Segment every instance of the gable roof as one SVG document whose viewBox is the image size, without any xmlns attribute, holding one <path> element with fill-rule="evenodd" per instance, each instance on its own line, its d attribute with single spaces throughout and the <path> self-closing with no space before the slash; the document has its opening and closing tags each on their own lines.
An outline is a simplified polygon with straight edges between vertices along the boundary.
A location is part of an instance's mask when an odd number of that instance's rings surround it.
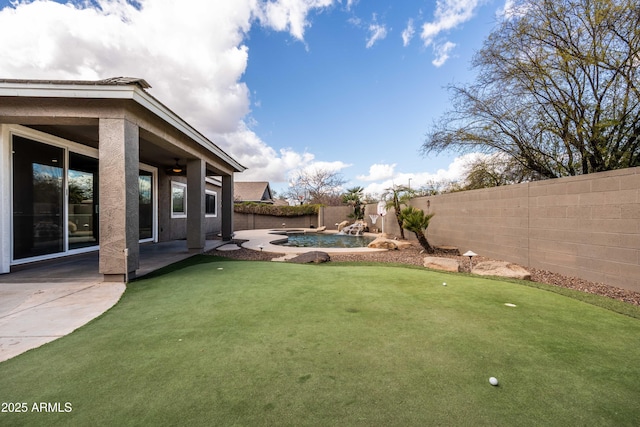
<svg viewBox="0 0 640 427">
<path fill-rule="evenodd" d="M 239 202 L 252 201 L 250 202 L 273 203 L 273 196 L 268 182 L 236 182 L 234 184 L 234 201 Z"/>
</svg>

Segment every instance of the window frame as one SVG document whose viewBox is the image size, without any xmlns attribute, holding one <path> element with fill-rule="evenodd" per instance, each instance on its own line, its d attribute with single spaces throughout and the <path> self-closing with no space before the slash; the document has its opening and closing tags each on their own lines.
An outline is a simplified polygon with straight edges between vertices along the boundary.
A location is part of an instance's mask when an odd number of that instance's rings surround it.
<svg viewBox="0 0 640 427">
<path fill-rule="evenodd" d="M 205 217 L 211 218 L 219 216 L 218 215 L 218 194 L 216 191 L 210 190 L 205 190 Z M 207 212 L 207 209 L 209 205 L 207 202 L 207 196 L 213 196 L 215 200 L 214 207 L 214 212 L 212 213 Z"/>
<path fill-rule="evenodd" d="M 187 218 L 187 184 L 182 182 L 171 180 L 171 218 Z M 174 208 L 174 189 L 180 188 L 184 194 L 183 201 L 183 211 L 176 212 Z"/>
</svg>

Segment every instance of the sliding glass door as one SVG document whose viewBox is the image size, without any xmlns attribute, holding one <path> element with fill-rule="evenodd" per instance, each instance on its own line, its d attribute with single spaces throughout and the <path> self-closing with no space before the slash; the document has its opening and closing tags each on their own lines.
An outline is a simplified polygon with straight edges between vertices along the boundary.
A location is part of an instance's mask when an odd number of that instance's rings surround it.
<svg viewBox="0 0 640 427">
<path fill-rule="evenodd" d="M 12 166 L 12 262 L 16 264 L 55 257 L 57 253 L 63 255 L 95 250 L 99 245 L 99 178 L 99 164 L 97 150 L 68 141 L 57 140 L 46 144 L 47 137 L 43 136 L 40 142 L 25 135 L 12 134 L 13 161 Z M 141 164 L 138 183 L 139 199 L 139 241 L 152 241 L 156 240 L 157 208 L 157 168 Z"/>
<path fill-rule="evenodd" d="M 13 143 L 13 258 L 17 260 L 62 252 L 64 248 L 64 183 L 64 149 L 23 138 L 14 135 Z"/>
<path fill-rule="evenodd" d="M 68 182 L 68 246 L 69 250 L 99 245 L 98 244 L 98 159 L 70 152 L 69 157 Z"/>
</svg>

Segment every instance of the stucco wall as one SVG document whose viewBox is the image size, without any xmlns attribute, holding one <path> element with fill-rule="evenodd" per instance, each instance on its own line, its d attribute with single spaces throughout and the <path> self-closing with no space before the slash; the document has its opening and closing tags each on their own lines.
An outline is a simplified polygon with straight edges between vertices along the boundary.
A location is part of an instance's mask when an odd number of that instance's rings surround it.
<svg viewBox="0 0 640 427">
<path fill-rule="evenodd" d="M 234 230 L 268 229 L 291 228 L 310 228 L 310 226 L 317 227 L 318 225 L 318 215 L 307 215 L 295 217 L 283 217 L 268 215 L 249 214 L 234 212 Z"/>
<path fill-rule="evenodd" d="M 325 226 L 329 229 L 336 229 L 335 224 L 347 220 L 351 222 L 354 221 L 347 216 L 353 212 L 353 208 L 346 206 L 327 206 L 320 208 L 318 215 L 308 215 L 297 217 L 281 217 L 266 215 L 259 215 L 239 213 L 234 213 L 234 230 L 263 229 L 276 229 L 283 228 L 283 222 L 286 228 L 305 228 Z"/>
<path fill-rule="evenodd" d="M 327 229 L 337 229 L 336 224 L 346 220 L 352 223 L 353 219 L 348 218 L 348 214 L 349 215 L 353 213 L 353 208 L 349 206 L 328 206 L 323 208 L 324 211 L 323 216 L 323 225 L 327 227 Z"/>
<path fill-rule="evenodd" d="M 158 170 L 158 224 L 158 241 L 166 241 L 186 239 L 187 235 L 187 218 L 171 218 L 171 181 L 186 183 L 186 177 L 180 176 L 168 176 L 164 171 Z M 212 238 L 221 232 L 222 219 L 221 208 L 221 200 L 222 192 L 220 187 L 207 183 L 206 189 L 217 192 L 217 217 L 209 217 L 205 218 L 205 228 L 207 237 Z"/>
<path fill-rule="evenodd" d="M 450 245 L 458 247 L 462 252 L 472 250 L 480 255 L 503 260 L 633 290 L 640 291 L 640 167 L 621 170 L 501 187 L 440 195 L 414 199 L 411 205 L 435 214 L 427 233 L 430 243 L 437 245 Z M 385 218 L 385 231 L 397 235 L 399 231 L 392 210 Z M 406 238 L 413 238 L 405 229 Z M 375 207 L 369 206 L 367 210 L 375 211 Z"/>
</svg>

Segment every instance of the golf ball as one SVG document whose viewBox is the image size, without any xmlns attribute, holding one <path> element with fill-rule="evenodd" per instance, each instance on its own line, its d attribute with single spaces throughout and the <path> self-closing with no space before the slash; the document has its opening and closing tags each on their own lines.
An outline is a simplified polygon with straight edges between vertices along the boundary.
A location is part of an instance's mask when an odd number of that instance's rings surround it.
<svg viewBox="0 0 640 427">
<path fill-rule="evenodd" d="M 490 377 L 489 381 L 491 385 L 496 386 L 498 385 L 498 381 L 497 378 L 493 377 Z"/>
<path fill-rule="evenodd" d="M 446 282 L 443 282 L 443 286 L 447 286 Z"/>
</svg>

